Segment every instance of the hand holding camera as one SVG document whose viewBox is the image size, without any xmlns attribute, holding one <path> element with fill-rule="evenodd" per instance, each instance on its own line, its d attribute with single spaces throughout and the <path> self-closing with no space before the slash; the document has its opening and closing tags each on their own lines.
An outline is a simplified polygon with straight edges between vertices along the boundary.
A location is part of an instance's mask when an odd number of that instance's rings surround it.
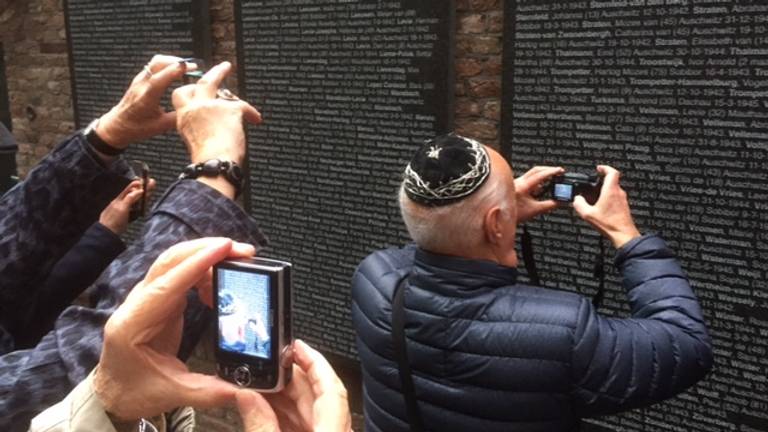
<svg viewBox="0 0 768 432">
<path fill-rule="evenodd" d="M 160 103 L 165 92 L 173 82 L 181 78 L 187 70 L 189 66 L 179 57 L 163 55 L 155 55 L 140 73 L 136 75 L 119 103 L 100 118 L 95 130 L 98 136 L 109 145 L 119 150 L 127 147 L 130 143 L 146 139 L 165 132 L 174 128 L 177 115 L 173 112 L 165 112 Z"/>
<path fill-rule="evenodd" d="M 295 362 L 292 381 L 282 393 L 270 395 L 263 395 L 247 390 L 240 390 L 237 394 L 237 404 L 246 432 L 269 431 L 313 431 L 346 432 L 352 431 L 347 390 L 327 360 L 318 352 L 299 340 L 294 342 Z"/>
<path fill-rule="evenodd" d="M 517 218 L 518 224 L 523 224 L 532 219 L 538 216 L 551 211 L 557 208 L 557 201 L 550 199 L 541 201 L 537 199 L 540 194 L 543 183 L 544 184 L 553 177 L 563 173 L 564 169 L 560 167 L 536 166 L 531 169 L 521 176 L 515 179 L 515 187 L 517 207 Z"/>
<path fill-rule="evenodd" d="M 259 258 L 237 260 L 227 260 L 216 265 L 213 270 L 214 306 L 217 313 L 218 331 L 215 353 L 218 375 L 224 379 L 242 387 L 256 389 L 262 392 L 279 392 L 290 382 L 293 362 L 292 344 L 291 293 L 291 266 L 288 262 Z"/>
<path fill-rule="evenodd" d="M 582 196 L 589 204 L 594 205 L 597 201 L 599 197 L 602 184 L 602 177 L 596 174 L 588 174 L 567 172 L 553 178 L 550 188 L 552 197 L 555 201 L 565 203 L 572 203 L 577 196 Z"/>
<path fill-rule="evenodd" d="M 283 375 L 282 392 L 262 396 L 246 388 L 240 388 L 217 377 L 190 372 L 176 356 L 180 342 L 187 290 L 196 285 L 205 303 L 212 304 L 211 293 L 216 290 L 211 269 L 215 264 L 236 271 L 229 277 L 242 281 L 256 290 L 247 297 L 256 304 L 265 298 L 250 283 L 251 275 L 281 278 L 287 283 L 285 277 L 261 268 L 253 269 L 255 248 L 223 238 L 205 238 L 178 244 L 161 254 L 149 270 L 145 279 L 136 286 L 107 322 L 104 334 L 104 345 L 99 364 L 93 374 L 93 390 L 112 419 L 127 423 L 154 416 L 180 406 L 203 408 L 224 406 L 236 402 L 247 431 L 298 430 L 322 430 L 344 432 L 352 430 L 346 389 L 326 359 L 319 353 L 301 341 L 294 341 L 294 356 L 276 364 L 278 368 L 292 370 L 293 379 L 288 382 L 287 375 Z M 246 358 L 266 360 L 265 346 L 244 346 Z M 266 327 L 266 331 L 273 342 L 291 337 L 283 328 L 283 336 L 274 328 Z M 262 368 L 253 382 L 260 383 L 269 369 Z M 290 316 L 283 311 L 282 320 L 290 323 Z M 238 261 L 221 261 L 227 258 Z"/>
<path fill-rule="evenodd" d="M 243 125 L 244 120 L 253 124 L 261 123 L 261 114 L 252 106 L 225 89 L 219 89 L 222 83 L 231 70 L 231 64 L 226 61 L 215 66 L 203 75 L 196 84 L 190 84 L 179 88 L 173 92 L 173 104 L 177 111 L 177 129 L 187 145 L 192 164 L 201 164 L 212 161 L 230 162 L 242 166 L 246 151 L 245 133 Z M 203 176 L 196 179 L 231 198 L 235 197 L 239 188 L 222 176 Z"/>
<path fill-rule="evenodd" d="M 156 180 L 147 178 L 146 182 L 140 179 L 134 179 L 114 200 L 113 199 L 101 213 L 99 218 L 99 222 L 115 234 L 122 235 L 126 230 L 130 221 L 134 219 L 134 209 L 139 205 L 143 209 L 145 205 L 141 205 L 143 200 L 146 200 L 146 195 L 155 188 Z"/>
<path fill-rule="evenodd" d="M 181 243 L 164 252 L 150 268 L 144 280 L 135 287 L 106 323 L 103 350 L 93 378 L 93 388 L 105 409 L 115 418 L 126 422 L 157 415 L 179 406 L 208 407 L 222 406 L 234 401 L 237 387 L 212 376 L 193 373 L 176 357 L 180 343 L 187 292 L 193 285 L 203 289 L 211 284 L 211 266 L 226 258 L 243 258 L 253 256 L 255 252 L 253 246 L 234 242 L 223 238 L 208 238 Z"/>
<path fill-rule="evenodd" d="M 226 99 L 219 97 L 219 88 L 233 66 L 228 62 L 224 62 L 215 66 L 203 75 L 197 83 L 183 86 L 173 92 L 173 104 L 178 113 L 177 128 L 187 145 L 193 163 L 204 162 L 211 159 L 227 160 L 242 164 L 245 154 L 245 136 L 243 126 L 243 120 L 253 124 L 261 123 L 261 114 L 251 105 L 231 95 Z"/>
<path fill-rule="evenodd" d="M 582 195 L 575 195 L 573 199 L 573 207 L 580 217 L 593 226 L 604 236 L 610 240 L 617 249 L 636 237 L 641 236 L 632 218 L 626 192 L 619 185 L 620 172 L 609 166 L 601 165 L 596 168 L 598 173 L 603 176 L 602 183 L 599 192 L 599 198 L 592 204 Z M 553 187 L 557 189 L 557 183 Z"/>
</svg>

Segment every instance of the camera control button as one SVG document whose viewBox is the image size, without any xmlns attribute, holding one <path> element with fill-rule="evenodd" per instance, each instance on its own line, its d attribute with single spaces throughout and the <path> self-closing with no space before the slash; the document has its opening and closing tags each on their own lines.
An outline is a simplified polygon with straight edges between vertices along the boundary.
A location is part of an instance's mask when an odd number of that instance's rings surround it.
<svg viewBox="0 0 768 432">
<path fill-rule="evenodd" d="M 249 367 L 246 365 L 242 365 L 233 370 L 233 379 L 235 383 L 242 387 L 246 387 L 250 385 L 251 381 L 251 373 Z"/>
</svg>

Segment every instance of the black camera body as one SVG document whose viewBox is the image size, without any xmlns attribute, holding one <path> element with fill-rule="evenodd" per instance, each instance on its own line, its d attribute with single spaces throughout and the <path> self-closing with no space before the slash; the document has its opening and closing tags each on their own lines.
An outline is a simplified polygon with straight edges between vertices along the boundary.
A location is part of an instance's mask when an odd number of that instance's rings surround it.
<svg viewBox="0 0 768 432">
<path fill-rule="evenodd" d="M 588 203 L 592 205 L 596 203 L 599 197 L 602 184 L 602 177 L 596 174 L 572 173 L 568 172 L 564 174 L 554 177 L 550 184 L 550 192 L 552 199 L 561 202 L 572 202 L 576 196 L 582 195 Z"/>
<path fill-rule="evenodd" d="M 138 160 L 130 160 L 128 163 L 135 178 L 140 179 L 142 183 L 142 194 L 140 199 L 134 203 L 130 210 L 129 216 L 129 220 L 132 221 L 146 216 L 149 179 L 149 168 L 147 164 Z"/>
<path fill-rule="evenodd" d="M 293 362 L 292 353 L 291 264 L 283 261 L 260 258 L 223 261 L 215 266 L 213 271 L 214 303 L 217 315 L 217 328 L 215 350 L 218 375 L 227 381 L 263 392 L 279 392 L 290 382 Z"/>
</svg>

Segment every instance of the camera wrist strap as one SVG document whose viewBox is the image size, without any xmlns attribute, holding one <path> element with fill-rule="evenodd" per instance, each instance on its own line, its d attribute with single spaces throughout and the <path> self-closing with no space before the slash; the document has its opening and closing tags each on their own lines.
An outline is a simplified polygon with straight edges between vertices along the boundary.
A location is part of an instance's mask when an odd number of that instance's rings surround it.
<svg viewBox="0 0 768 432">
<path fill-rule="evenodd" d="M 532 237 L 528 230 L 526 225 L 523 225 L 523 231 L 521 237 L 521 244 L 523 260 L 531 285 L 542 286 L 535 262 L 532 241 Z M 596 255 L 593 270 L 593 275 L 598 281 L 598 287 L 596 293 L 592 299 L 592 304 L 596 309 L 600 306 L 604 297 L 605 283 L 604 257 L 605 253 L 605 248 L 603 240 L 601 236 L 598 240 L 598 252 Z"/>
<path fill-rule="evenodd" d="M 404 302 L 405 286 L 407 279 L 407 275 L 399 281 L 395 289 L 392 308 L 392 338 L 394 351 L 398 365 L 398 371 L 403 395 L 405 402 L 407 417 L 411 432 L 420 432 L 424 430 L 420 413 L 415 394 L 415 390 L 410 366 L 408 361 L 407 348 L 407 343 L 405 333 L 405 311 Z"/>
</svg>

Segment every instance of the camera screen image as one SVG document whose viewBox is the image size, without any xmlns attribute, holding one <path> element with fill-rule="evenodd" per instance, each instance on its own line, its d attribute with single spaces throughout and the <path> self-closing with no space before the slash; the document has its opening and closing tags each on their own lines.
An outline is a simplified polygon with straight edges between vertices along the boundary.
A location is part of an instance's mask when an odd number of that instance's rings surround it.
<svg viewBox="0 0 768 432">
<path fill-rule="evenodd" d="M 559 183 L 554 185 L 554 199 L 561 201 L 571 201 L 573 197 L 573 185 Z"/>
<path fill-rule="evenodd" d="M 218 269 L 218 315 L 219 347 L 223 350 L 266 359 L 271 359 L 270 287 L 268 275 L 225 269 Z"/>
</svg>

